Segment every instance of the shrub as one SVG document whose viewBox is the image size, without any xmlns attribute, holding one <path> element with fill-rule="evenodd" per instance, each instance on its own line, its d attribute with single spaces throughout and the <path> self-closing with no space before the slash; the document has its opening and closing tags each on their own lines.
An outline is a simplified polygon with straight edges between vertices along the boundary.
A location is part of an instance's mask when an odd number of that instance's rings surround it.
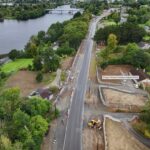
<svg viewBox="0 0 150 150">
<path fill-rule="evenodd" d="M 43 79 L 43 74 L 40 72 L 39 72 L 36 77 L 36 81 L 39 82 L 41 82 Z"/>
<path fill-rule="evenodd" d="M 0 72 L 0 78 L 2 79 L 6 78 L 7 74 L 4 72 Z"/>
<path fill-rule="evenodd" d="M 33 60 L 33 66 L 34 70 L 38 70 L 37 71 L 42 69 L 42 60 L 41 56 L 37 55 L 39 56 L 35 56 Z"/>
<path fill-rule="evenodd" d="M 50 89 L 51 92 L 55 94 L 59 91 L 59 88 L 56 86 L 51 86 Z"/>
<path fill-rule="evenodd" d="M 81 16 L 81 14 L 82 13 L 78 12 L 74 14 L 73 18 L 77 18 Z"/>
<path fill-rule="evenodd" d="M 8 55 L 10 59 L 14 60 L 19 57 L 20 54 L 19 51 L 18 51 L 15 49 L 14 49 L 10 51 Z"/>
<path fill-rule="evenodd" d="M 32 71 L 32 65 L 29 64 L 28 66 L 28 70 L 31 71 Z"/>
<path fill-rule="evenodd" d="M 100 65 L 102 69 L 104 69 L 108 66 L 108 62 L 102 62 Z"/>
<path fill-rule="evenodd" d="M 58 118 L 60 115 L 60 113 L 58 109 L 56 108 L 55 107 L 54 116 L 56 118 Z"/>
<path fill-rule="evenodd" d="M 61 81 L 65 82 L 63 81 L 65 81 L 67 77 L 66 72 L 62 72 L 61 75 Z"/>
</svg>

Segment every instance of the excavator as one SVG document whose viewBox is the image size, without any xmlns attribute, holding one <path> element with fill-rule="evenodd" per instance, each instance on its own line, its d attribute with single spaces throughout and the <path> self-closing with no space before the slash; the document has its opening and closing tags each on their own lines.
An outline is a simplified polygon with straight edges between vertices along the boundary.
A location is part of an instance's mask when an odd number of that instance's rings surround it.
<svg viewBox="0 0 150 150">
<path fill-rule="evenodd" d="M 88 125 L 90 128 L 94 128 L 101 129 L 102 122 L 100 122 L 102 121 L 98 119 L 98 120 L 93 119 L 88 122 Z"/>
</svg>

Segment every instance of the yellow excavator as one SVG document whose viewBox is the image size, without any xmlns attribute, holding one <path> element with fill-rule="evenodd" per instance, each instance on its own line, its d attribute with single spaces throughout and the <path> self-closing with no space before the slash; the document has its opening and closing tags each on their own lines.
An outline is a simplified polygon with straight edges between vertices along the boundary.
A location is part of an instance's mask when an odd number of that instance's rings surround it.
<svg viewBox="0 0 150 150">
<path fill-rule="evenodd" d="M 91 119 L 88 123 L 88 126 L 91 128 L 96 128 L 100 129 L 101 128 L 101 124 L 102 124 L 100 120 L 99 119 L 97 120 L 92 119 L 92 121 Z"/>
</svg>

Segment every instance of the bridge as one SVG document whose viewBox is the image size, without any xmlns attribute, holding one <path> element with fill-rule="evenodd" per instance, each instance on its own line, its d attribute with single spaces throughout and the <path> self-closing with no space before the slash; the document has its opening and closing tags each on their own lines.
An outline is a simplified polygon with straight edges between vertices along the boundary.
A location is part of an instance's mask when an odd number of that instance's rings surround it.
<svg viewBox="0 0 150 150">
<path fill-rule="evenodd" d="M 82 12 L 82 10 L 80 9 L 46 9 L 46 12 L 56 14 L 65 14 L 66 13 L 73 14 L 79 11 Z"/>
</svg>

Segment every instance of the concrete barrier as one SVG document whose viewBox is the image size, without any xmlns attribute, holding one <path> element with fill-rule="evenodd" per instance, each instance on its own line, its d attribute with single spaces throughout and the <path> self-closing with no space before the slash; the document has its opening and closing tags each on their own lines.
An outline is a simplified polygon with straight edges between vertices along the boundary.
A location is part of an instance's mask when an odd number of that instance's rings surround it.
<svg viewBox="0 0 150 150">
<path fill-rule="evenodd" d="M 103 92 L 101 88 L 99 86 L 99 92 L 100 98 L 103 104 L 103 105 L 108 106 L 109 106 L 107 102 L 105 100 Z"/>
</svg>

